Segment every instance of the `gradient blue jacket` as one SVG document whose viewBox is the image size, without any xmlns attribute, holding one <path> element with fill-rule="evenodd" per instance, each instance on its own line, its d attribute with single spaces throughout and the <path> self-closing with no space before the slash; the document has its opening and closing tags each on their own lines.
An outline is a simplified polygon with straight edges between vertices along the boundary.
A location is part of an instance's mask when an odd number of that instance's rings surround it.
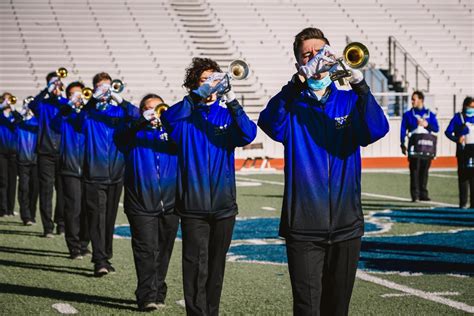
<svg viewBox="0 0 474 316">
<path fill-rule="evenodd" d="M 456 156 L 459 157 L 463 152 L 463 147 L 458 141 L 460 137 L 469 134 L 469 129 L 465 123 L 468 122 L 474 125 L 474 117 L 468 117 L 462 113 L 456 113 L 450 122 L 448 126 L 445 131 L 445 135 L 452 141 L 456 143 Z"/>
<path fill-rule="evenodd" d="M 14 111 L 10 112 L 9 116 L 5 118 L 4 112 L 0 110 L 0 154 L 4 154 L 13 155 L 17 153 L 18 140 L 17 129 L 17 125 L 20 120 L 17 116 L 17 113 Z"/>
<path fill-rule="evenodd" d="M 418 126 L 418 121 L 417 116 L 424 118 L 428 122 L 428 126 L 425 128 L 430 132 L 438 133 L 439 127 L 437 119 L 435 114 L 428 109 L 424 107 L 421 109 L 413 108 L 405 112 L 402 117 L 400 136 L 400 144 L 404 146 L 407 133 L 407 130 L 412 133 Z"/>
<path fill-rule="evenodd" d="M 162 114 L 162 120 L 172 139 L 178 144 L 178 190 L 176 200 L 176 212 L 181 216 L 200 218 L 212 217 L 217 219 L 229 217 L 237 214 L 235 179 L 234 152 L 236 147 L 246 145 L 253 141 L 256 135 L 256 125 L 247 116 L 236 99 L 226 105 L 220 105 L 220 98 L 210 106 L 200 104 L 189 95 Z"/>
<path fill-rule="evenodd" d="M 80 116 L 81 125 L 84 132 L 85 141 L 84 160 L 83 178 L 85 182 L 95 183 L 114 184 L 123 180 L 124 168 L 124 159 L 123 152 L 118 149 L 116 138 L 116 132 L 125 126 L 137 112 L 137 107 L 125 101 L 119 106 L 109 105 L 106 109 L 102 110 L 96 109 L 95 105 L 87 104 L 84 115 Z"/>
<path fill-rule="evenodd" d="M 65 176 L 82 177 L 83 173 L 84 156 L 85 148 L 85 136 L 82 123 L 84 119 L 85 111 L 79 113 L 73 112 L 61 119 L 58 123 L 62 139 L 60 147 L 60 173 Z"/>
<path fill-rule="evenodd" d="M 60 108 L 67 104 L 68 100 L 62 97 L 58 97 L 53 95 L 49 95 L 46 89 L 37 95 L 33 101 L 27 106 L 32 110 L 38 121 L 39 126 L 38 135 L 38 140 L 37 153 L 41 155 L 58 156 L 60 152 L 61 133 L 53 128 L 52 120 L 61 119 Z"/>
<path fill-rule="evenodd" d="M 177 172 L 177 147 L 175 143 L 168 139 L 168 135 L 164 129 L 154 129 L 149 126 L 148 122 L 142 117 L 129 124 L 123 130 L 118 133 L 119 144 L 123 149 L 125 157 L 125 166 L 124 185 L 125 189 L 124 206 L 125 212 L 130 215 L 142 215 L 155 216 L 164 213 L 168 214 L 173 212 L 175 204 Z"/>
<path fill-rule="evenodd" d="M 18 149 L 17 160 L 19 164 L 23 164 L 28 165 L 37 163 L 37 157 L 36 150 L 37 146 L 38 130 L 38 121 L 34 115 L 30 119 L 21 121 L 18 125 Z"/>
<path fill-rule="evenodd" d="M 341 241 L 362 236 L 364 231 L 364 222 L 361 204 L 361 163 L 360 146 L 366 146 L 383 137 L 389 130 L 388 122 L 381 108 L 372 95 L 366 83 L 362 81 L 349 91 L 338 90 L 334 83 L 329 87 L 330 92 L 324 103 L 317 100 L 307 88 L 305 84 L 289 82 L 279 93 L 270 100 L 266 108 L 261 112 L 258 124 L 267 135 L 284 145 L 285 169 L 285 184 L 279 236 L 291 239 L 317 241 L 329 243 Z"/>
</svg>

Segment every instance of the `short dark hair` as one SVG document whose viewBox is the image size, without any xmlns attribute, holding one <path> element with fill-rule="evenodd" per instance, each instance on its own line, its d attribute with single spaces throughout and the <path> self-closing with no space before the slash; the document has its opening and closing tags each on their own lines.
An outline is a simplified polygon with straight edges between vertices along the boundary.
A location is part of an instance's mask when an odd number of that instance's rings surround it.
<svg viewBox="0 0 474 316">
<path fill-rule="evenodd" d="M 202 73 L 207 70 L 211 70 L 215 72 L 221 72 L 220 66 L 213 60 L 209 58 L 204 58 L 194 57 L 192 61 L 188 68 L 187 67 L 183 86 L 189 91 L 199 88 L 199 79 Z"/>
<path fill-rule="evenodd" d="M 139 108 L 141 112 L 144 107 L 147 100 L 148 101 L 150 99 L 159 99 L 163 101 L 164 102 L 163 98 L 156 94 L 150 93 L 146 95 L 145 95 L 140 102 L 139 107 Z"/>
<path fill-rule="evenodd" d="M 308 27 L 299 32 L 295 37 L 293 45 L 293 49 L 296 59 L 298 59 L 298 56 L 299 50 L 303 41 L 311 39 L 320 39 L 324 41 L 327 45 L 330 45 L 328 40 L 320 29 L 312 27 Z"/>
<path fill-rule="evenodd" d="M 53 72 L 51 72 L 47 74 L 46 78 L 46 82 L 49 83 L 52 78 L 55 77 L 59 77 L 55 71 Z"/>
<path fill-rule="evenodd" d="M 417 90 L 412 93 L 412 98 L 415 94 L 419 99 L 424 100 L 424 95 L 421 91 Z"/>
<path fill-rule="evenodd" d="M 472 97 L 468 96 L 467 95 L 463 102 L 463 109 L 462 107 L 463 114 L 468 106 L 469 107 L 472 102 L 474 102 L 474 99 Z"/>
<path fill-rule="evenodd" d="M 105 72 L 101 72 L 97 74 L 93 77 L 93 85 L 95 89 L 97 83 L 104 80 L 108 80 L 112 81 L 112 80 L 111 76 L 107 73 Z"/>
<path fill-rule="evenodd" d="M 72 88 L 76 87 L 80 87 L 81 89 L 81 91 L 85 87 L 83 83 L 78 81 L 74 81 L 76 82 L 72 82 L 67 86 L 66 91 L 66 97 L 69 98 L 71 94 L 70 92 Z"/>
</svg>

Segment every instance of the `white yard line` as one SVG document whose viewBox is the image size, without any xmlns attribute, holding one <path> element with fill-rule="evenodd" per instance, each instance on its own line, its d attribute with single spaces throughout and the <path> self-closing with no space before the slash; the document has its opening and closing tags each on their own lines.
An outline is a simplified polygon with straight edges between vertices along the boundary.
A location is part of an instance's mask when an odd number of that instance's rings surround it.
<svg viewBox="0 0 474 316">
<path fill-rule="evenodd" d="M 453 308 L 464 311 L 470 313 L 474 313 L 474 307 L 461 302 L 456 301 L 437 295 L 434 293 L 427 292 L 420 290 L 415 289 L 402 285 L 374 276 L 358 269 L 357 273 L 357 277 L 362 280 L 373 283 L 395 290 L 415 296 L 431 301 L 452 307 Z"/>
<path fill-rule="evenodd" d="M 371 197 L 381 198 L 394 200 L 407 202 L 411 202 L 411 199 L 393 196 L 376 194 L 372 193 L 362 192 L 362 195 L 366 196 Z M 240 177 L 235 178 L 238 180 L 252 182 L 257 182 L 269 184 L 278 185 L 284 186 L 284 183 L 282 182 L 266 180 L 262 180 L 250 178 Z M 433 201 L 420 201 L 419 203 L 439 206 L 452 207 L 458 207 L 456 206 L 458 205 L 441 202 Z"/>
</svg>

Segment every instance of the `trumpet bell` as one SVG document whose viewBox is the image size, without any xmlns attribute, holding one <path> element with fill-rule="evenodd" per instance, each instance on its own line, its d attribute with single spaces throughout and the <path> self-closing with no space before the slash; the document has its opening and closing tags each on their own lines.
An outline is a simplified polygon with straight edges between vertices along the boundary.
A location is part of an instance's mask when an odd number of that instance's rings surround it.
<svg viewBox="0 0 474 316">
<path fill-rule="evenodd" d="M 368 62 L 370 56 L 368 48 L 363 44 L 359 42 L 353 42 L 348 44 L 345 48 L 343 52 L 343 57 L 348 66 L 355 69 L 361 68 L 365 66 Z"/>
<path fill-rule="evenodd" d="M 231 62 L 228 70 L 233 80 L 242 80 L 248 77 L 249 73 L 249 67 L 248 65 L 245 61 L 238 59 Z"/>
<path fill-rule="evenodd" d="M 10 106 L 11 105 L 15 105 L 17 102 L 17 97 L 13 96 L 12 95 L 9 99 Z"/>
<path fill-rule="evenodd" d="M 58 77 L 62 79 L 67 77 L 68 73 L 67 69 L 63 67 L 61 67 L 56 70 L 56 75 L 57 73 Z"/>
<path fill-rule="evenodd" d="M 156 106 L 154 110 L 155 112 L 155 116 L 158 118 L 160 118 L 163 112 L 165 112 L 169 107 L 170 106 L 164 103 L 161 103 Z"/>
<path fill-rule="evenodd" d="M 124 89 L 125 86 L 123 82 L 119 79 L 114 79 L 111 83 L 111 91 L 115 93 L 121 93 Z"/>
<path fill-rule="evenodd" d="M 82 96 L 85 100 L 89 100 L 93 95 L 93 90 L 91 88 L 87 87 L 85 87 L 82 91 Z"/>
</svg>

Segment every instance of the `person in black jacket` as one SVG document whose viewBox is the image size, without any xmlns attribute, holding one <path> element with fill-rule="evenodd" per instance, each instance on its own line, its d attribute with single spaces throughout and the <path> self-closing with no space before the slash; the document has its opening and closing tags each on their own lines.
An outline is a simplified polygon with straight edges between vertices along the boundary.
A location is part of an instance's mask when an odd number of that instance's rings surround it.
<svg viewBox="0 0 474 316">
<path fill-rule="evenodd" d="M 37 150 L 38 158 L 38 172 L 40 185 L 39 190 L 40 210 L 44 233 L 44 237 L 50 238 L 53 237 L 54 225 L 56 222 L 56 234 L 64 234 L 64 224 L 63 211 L 64 203 L 62 185 L 59 170 L 59 153 L 61 137 L 60 132 L 53 129 L 52 121 L 61 117 L 60 112 L 60 106 L 67 104 L 67 100 L 61 96 L 63 87 L 62 83 L 56 72 L 51 72 L 46 77 L 47 87 L 38 94 L 29 106 L 38 120 L 39 125 Z M 54 223 L 52 214 L 53 206 L 52 202 L 54 187 L 56 190 L 56 200 L 54 216 Z"/>
<path fill-rule="evenodd" d="M 21 119 L 18 113 L 12 109 L 12 94 L 5 91 L 0 98 L 0 216 L 14 216 L 15 199 L 17 180 L 17 165 L 16 161 L 17 147 L 17 124 Z"/>
<path fill-rule="evenodd" d="M 175 204 L 177 169 L 177 151 L 176 144 L 169 139 L 155 112 L 157 105 L 166 108 L 160 96 L 153 94 L 148 94 L 142 100 L 140 104 L 141 117 L 130 124 L 120 132 L 118 138 L 125 151 L 125 166 L 124 185 L 125 189 L 124 208 L 130 223 L 132 238 L 132 245 L 138 282 L 135 292 L 139 309 L 144 310 L 154 310 L 164 305 L 167 288 L 165 279 L 178 227 L 179 219 L 176 215 L 172 214 Z"/>
</svg>

